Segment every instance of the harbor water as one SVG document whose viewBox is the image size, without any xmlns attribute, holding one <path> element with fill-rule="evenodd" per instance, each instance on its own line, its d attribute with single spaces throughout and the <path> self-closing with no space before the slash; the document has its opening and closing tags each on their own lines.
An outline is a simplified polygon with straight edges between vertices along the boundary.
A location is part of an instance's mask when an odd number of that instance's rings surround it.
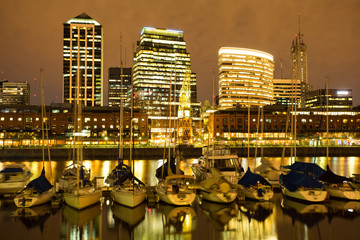
<svg viewBox="0 0 360 240">
<path fill-rule="evenodd" d="M 161 203 L 149 203 L 145 202 L 136 208 L 129 208 L 113 203 L 109 197 L 103 197 L 100 204 L 78 211 L 65 205 L 59 206 L 53 206 L 47 204 L 27 209 L 18 209 L 15 205 L 12 198 L 0 197 L 0 221 L 1 239 L 358 239 L 360 222 L 360 201 L 346 201 L 330 199 L 321 204 L 308 204 L 284 198 L 280 193 L 276 193 L 271 202 L 238 201 L 228 205 L 212 203 L 202 200 L 198 197 L 192 206 L 178 207 Z M 360 157 L 331 157 L 328 164 L 336 174 L 348 176 L 360 173 Z M 157 182 L 155 175 L 156 168 L 162 164 L 162 160 L 135 160 L 135 175 L 149 186 L 154 186 Z M 85 160 L 84 165 L 90 168 L 92 177 L 105 177 L 117 164 L 117 160 Z M 49 163 L 45 164 L 46 173 L 48 177 L 58 178 L 61 171 L 72 161 L 53 161 L 50 168 Z M 31 169 L 34 178 L 39 175 L 42 169 L 42 161 L 22 161 Z M 325 169 L 327 162 L 326 158 L 319 158 L 301 158 L 297 160 L 311 162 L 315 161 Z M 187 159 L 181 163 L 181 169 L 187 174 L 192 174 L 188 164 L 194 163 L 198 159 Z M 252 169 L 259 164 L 259 159 L 243 160 L 242 165 L 245 170 L 248 166 Z M 287 158 L 283 164 L 288 164 L 291 160 Z M 278 162 L 281 158 L 269 158 Z M 9 162 L 1 162 L 0 166 Z"/>
</svg>

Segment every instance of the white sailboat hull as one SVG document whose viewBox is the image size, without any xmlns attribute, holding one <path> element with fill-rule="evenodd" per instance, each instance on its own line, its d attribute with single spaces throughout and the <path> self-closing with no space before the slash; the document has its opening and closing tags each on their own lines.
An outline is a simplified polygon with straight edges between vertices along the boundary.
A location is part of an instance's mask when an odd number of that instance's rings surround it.
<svg viewBox="0 0 360 240">
<path fill-rule="evenodd" d="M 329 194 L 330 197 L 334 197 L 339 198 L 350 200 L 360 200 L 360 190 L 353 190 L 337 188 L 334 188 L 330 186 L 326 186 L 325 188 Z"/>
<path fill-rule="evenodd" d="M 101 193 L 100 191 L 91 189 L 80 189 L 80 191 L 75 191 L 72 193 L 64 193 L 64 200 L 66 204 L 76 209 L 83 209 L 90 206 L 95 204 L 100 201 Z"/>
<path fill-rule="evenodd" d="M 259 189 L 253 189 L 242 186 L 241 189 L 241 190 L 245 195 L 246 198 L 255 199 L 253 200 L 262 201 L 268 201 L 272 199 L 274 194 L 273 190 L 271 189 L 262 189 L 261 195 L 259 195 L 258 190 Z"/>
<path fill-rule="evenodd" d="M 15 205 L 18 207 L 31 207 L 39 205 L 44 204 L 50 201 L 53 196 L 55 195 L 55 190 L 53 186 L 52 188 L 45 192 L 41 194 L 34 194 L 22 193 L 18 195 L 14 198 Z"/>
<path fill-rule="evenodd" d="M 177 193 L 173 192 L 167 191 L 166 190 L 162 183 L 159 183 L 155 188 L 160 200 L 169 204 L 176 205 L 180 206 L 189 205 L 193 203 L 196 197 L 196 192 L 191 190 L 187 191 L 181 191 Z"/>
<path fill-rule="evenodd" d="M 327 191 L 319 189 L 299 189 L 293 192 L 289 191 L 286 187 L 283 186 L 281 187 L 283 195 L 296 199 L 301 200 L 312 202 L 324 202 L 327 196 Z"/>
<path fill-rule="evenodd" d="M 122 187 L 117 189 L 113 189 L 111 192 L 111 196 L 113 200 L 117 203 L 131 208 L 135 207 L 139 205 L 144 201 L 146 197 L 146 193 L 144 189 L 132 188 L 132 186 L 128 187 Z"/>
<path fill-rule="evenodd" d="M 201 196 L 202 194 L 203 199 L 214 202 L 219 203 L 229 203 L 234 201 L 238 195 L 236 191 L 230 191 L 226 193 L 214 191 L 201 191 Z"/>
</svg>

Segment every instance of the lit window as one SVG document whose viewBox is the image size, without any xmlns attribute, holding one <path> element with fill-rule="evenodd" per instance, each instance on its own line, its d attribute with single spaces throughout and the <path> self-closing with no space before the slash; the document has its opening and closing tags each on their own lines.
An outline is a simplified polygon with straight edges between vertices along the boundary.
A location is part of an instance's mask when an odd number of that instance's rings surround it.
<svg viewBox="0 0 360 240">
<path fill-rule="evenodd" d="M 97 120 L 97 118 L 94 118 L 95 123 Z"/>
<path fill-rule="evenodd" d="M 113 125 L 110 125 L 110 128 L 113 129 L 114 128 Z"/>
<path fill-rule="evenodd" d="M 105 125 L 102 125 L 102 128 L 105 128 Z"/>
<path fill-rule="evenodd" d="M 97 125 L 94 125 L 94 129 L 97 129 Z"/>
<path fill-rule="evenodd" d="M 3 117 L 1 117 L 1 121 L 4 121 L 6 119 Z"/>
<path fill-rule="evenodd" d="M 90 122 L 90 118 L 85 118 L 84 122 L 85 120 L 85 123 Z"/>
<path fill-rule="evenodd" d="M 102 121 L 105 121 L 105 118 L 102 118 Z"/>
<path fill-rule="evenodd" d="M 34 119 L 37 121 L 39 121 L 39 118 Z"/>
<path fill-rule="evenodd" d="M 8 120 L 13 121 L 13 117 L 9 117 L 11 118 Z"/>
</svg>

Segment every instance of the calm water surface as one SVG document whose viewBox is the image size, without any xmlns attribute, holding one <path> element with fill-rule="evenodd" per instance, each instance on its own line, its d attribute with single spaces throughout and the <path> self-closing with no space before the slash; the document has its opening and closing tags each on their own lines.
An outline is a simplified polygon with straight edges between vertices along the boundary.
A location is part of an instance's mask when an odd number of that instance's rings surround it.
<svg viewBox="0 0 360 240">
<path fill-rule="evenodd" d="M 65 205 L 59 208 L 54 208 L 49 205 L 38 206 L 30 209 L 17 209 L 12 199 L 0 198 L 0 225 L 1 239 L 358 239 L 360 232 L 360 201 L 356 202 L 333 200 L 320 204 L 308 205 L 287 199 L 283 199 L 281 193 L 276 193 L 272 201 L 263 203 L 250 201 L 238 202 L 228 205 L 215 204 L 197 199 L 193 206 L 185 207 L 177 207 L 161 203 L 152 205 L 143 204 L 133 209 L 130 209 L 114 203 L 108 198 L 103 198 L 100 204 L 94 206 L 81 211 L 77 211 Z M 331 158 L 329 164 L 335 173 L 349 176 L 354 173 L 360 173 L 360 157 L 344 157 L 342 158 Z M 135 165 L 136 176 L 149 185 L 156 185 L 155 170 L 163 162 L 159 160 L 136 160 Z M 92 176 L 106 176 L 112 168 L 116 166 L 116 161 L 104 161 L 94 160 L 84 162 L 86 166 L 92 168 Z M 70 161 L 59 161 L 51 163 L 52 174 L 56 179 L 63 168 L 70 164 Z M 35 177 L 39 175 L 42 168 L 42 161 L 36 162 L 23 162 L 29 166 Z M 187 174 L 191 174 L 189 164 L 198 160 L 189 159 L 181 163 L 181 167 Z M 248 165 L 252 168 L 260 161 L 248 160 L 242 160 L 242 166 L 246 169 Z M 325 168 L 326 158 L 317 158 L 316 162 Z M 46 173 L 50 175 L 50 166 L 46 163 Z M 302 161 L 313 161 L 313 158 L 301 158 Z M 274 161 L 280 161 L 280 158 L 273 158 Z M 286 158 L 285 165 L 290 161 Z"/>
</svg>

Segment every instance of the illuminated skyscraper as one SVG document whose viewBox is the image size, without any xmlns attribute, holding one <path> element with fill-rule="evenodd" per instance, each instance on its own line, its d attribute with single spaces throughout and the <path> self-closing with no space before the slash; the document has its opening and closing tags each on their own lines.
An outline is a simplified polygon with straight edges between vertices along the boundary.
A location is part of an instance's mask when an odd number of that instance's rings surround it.
<svg viewBox="0 0 360 240">
<path fill-rule="evenodd" d="M 290 105 L 294 103 L 295 101 L 297 104 L 299 108 L 300 106 L 301 94 L 301 83 L 299 79 L 273 79 L 274 93 L 274 97 L 277 104 L 286 105 Z"/>
<path fill-rule="evenodd" d="M 0 81 L 0 105 L 10 105 L 14 104 L 29 105 L 30 103 L 30 84 L 27 82 L 10 82 L 6 80 L 2 80 L 4 81 Z"/>
<path fill-rule="evenodd" d="M 310 91 L 310 86 L 308 82 L 307 53 L 307 45 L 304 43 L 303 38 L 303 34 L 300 33 L 300 29 L 299 28 L 299 32 L 295 37 L 295 38 L 292 43 L 291 49 L 292 71 L 292 79 L 300 79 L 301 83 L 301 107 L 304 107 L 305 101 L 305 93 L 309 91 Z"/>
<path fill-rule="evenodd" d="M 304 35 L 299 32 L 295 37 L 295 38 L 292 43 L 291 49 L 292 69 L 292 79 L 300 79 L 302 83 L 308 84 L 307 60 L 307 46 L 304 42 L 303 40 L 303 36 Z"/>
<path fill-rule="evenodd" d="M 273 85 L 274 60 L 272 54 L 256 50 L 243 48 L 221 47 L 218 54 L 219 76 L 219 105 L 221 109 L 232 108 L 238 105 L 243 106 L 262 106 L 272 104 L 274 100 Z"/>
<path fill-rule="evenodd" d="M 111 67 L 109 69 L 108 98 L 108 102 L 109 106 L 120 106 L 120 104 L 121 98 L 125 107 L 126 106 L 130 107 L 131 86 L 132 74 L 132 68 L 127 68 Z"/>
<path fill-rule="evenodd" d="M 102 26 L 96 21 L 84 13 L 64 23 L 63 63 L 63 102 L 71 103 L 77 99 L 77 86 L 79 81 L 79 100 L 86 106 L 98 106 L 103 105 L 103 63 Z"/>
<path fill-rule="evenodd" d="M 140 109 L 149 114 L 149 118 L 152 126 L 151 132 L 163 131 L 157 128 L 166 127 L 164 120 L 169 118 L 171 104 L 171 117 L 177 119 L 180 91 L 182 86 L 186 71 L 191 71 L 190 55 L 187 51 L 184 39 L 183 32 L 178 30 L 162 29 L 158 28 L 144 27 L 141 33 L 140 39 L 137 43 L 136 54 L 135 52 L 133 69 L 134 103 L 135 107 Z M 191 117 L 199 116 L 199 103 L 197 103 L 196 82 L 196 73 L 191 73 L 190 83 L 191 107 Z"/>
</svg>

